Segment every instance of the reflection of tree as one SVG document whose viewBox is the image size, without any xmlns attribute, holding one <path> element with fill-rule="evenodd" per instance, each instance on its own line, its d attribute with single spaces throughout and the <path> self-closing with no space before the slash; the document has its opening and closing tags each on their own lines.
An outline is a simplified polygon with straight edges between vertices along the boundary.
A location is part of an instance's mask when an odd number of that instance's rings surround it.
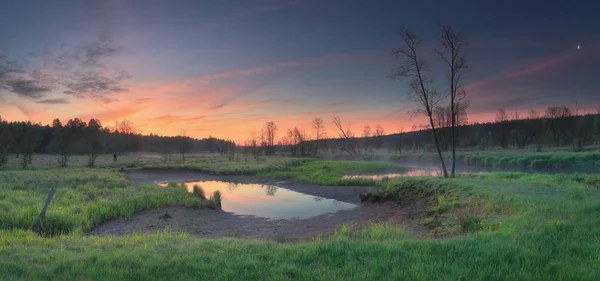
<svg viewBox="0 0 600 281">
<path fill-rule="evenodd" d="M 278 189 L 278 187 L 276 186 L 266 185 L 262 186 L 266 189 L 266 195 L 270 196 L 274 196 L 275 194 Z"/>
<path fill-rule="evenodd" d="M 313 196 L 313 200 L 316 202 L 319 202 L 323 200 L 325 198 L 323 197 L 317 196 Z"/>
<path fill-rule="evenodd" d="M 229 192 L 233 192 L 236 189 L 241 185 L 240 183 L 228 182 L 227 184 L 227 188 Z"/>
</svg>

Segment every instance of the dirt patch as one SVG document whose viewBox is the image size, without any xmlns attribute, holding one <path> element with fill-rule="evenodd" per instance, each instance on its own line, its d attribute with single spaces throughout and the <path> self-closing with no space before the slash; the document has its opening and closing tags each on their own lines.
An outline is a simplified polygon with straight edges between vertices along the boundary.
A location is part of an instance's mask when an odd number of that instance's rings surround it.
<svg viewBox="0 0 600 281">
<path fill-rule="evenodd" d="M 126 178 L 131 181 L 142 183 L 156 183 L 168 181 L 193 181 L 216 180 L 251 183 L 270 184 L 307 194 L 357 204 L 359 207 L 330 214 L 325 214 L 304 219 L 270 219 L 251 216 L 241 216 L 219 210 L 186 208 L 182 207 L 168 207 L 150 210 L 136 214 L 129 218 L 124 218 L 108 221 L 93 229 L 89 234 L 100 235 L 118 235 L 136 233 L 150 233 L 162 230 L 181 231 L 201 237 L 233 237 L 263 239 L 291 242 L 303 240 L 310 240 L 318 236 L 325 237 L 331 235 L 343 224 L 349 225 L 354 229 L 360 229 L 369 223 L 384 222 L 400 224 L 410 232 L 420 237 L 420 230 L 412 226 L 420 215 L 414 208 L 402 207 L 396 203 L 360 204 L 360 193 L 368 191 L 368 187 L 338 187 L 295 184 L 285 181 L 261 179 L 245 176 L 214 176 L 186 170 L 130 170 L 123 172 Z"/>
<path fill-rule="evenodd" d="M 118 235 L 136 233 L 150 233 L 162 230 L 181 231 L 201 237 L 215 238 L 220 237 L 232 237 L 281 240 L 291 242 L 311 239 L 318 236 L 328 236 L 335 232 L 342 224 L 348 224 L 357 230 L 372 222 L 398 222 L 408 218 L 408 214 L 389 204 L 373 204 L 366 206 L 360 206 L 354 209 L 339 212 L 332 214 L 325 214 L 305 219 L 288 219 L 272 220 L 250 216 L 240 216 L 218 210 L 185 208 L 181 207 L 170 207 L 150 210 L 140 213 L 128 218 L 113 220 L 102 224 L 93 230 L 90 234 L 103 235 Z"/>
</svg>

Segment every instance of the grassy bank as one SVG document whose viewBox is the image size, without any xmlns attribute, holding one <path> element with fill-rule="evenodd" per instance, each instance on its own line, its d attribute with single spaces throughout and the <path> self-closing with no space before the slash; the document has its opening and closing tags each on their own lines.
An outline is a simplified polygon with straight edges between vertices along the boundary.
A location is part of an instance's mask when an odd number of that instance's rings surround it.
<svg viewBox="0 0 600 281">
<path fill-rule="evenodd" d="M 127 216 L 140 211 L 167 205 L 203 206 L 209 204 L 191 195 L 183 188 L 168 188 L 164 189 L 152 184 L 148 185 L 133 184 L 125 180 L 121 174 L 109 169 L 99 169 L 71 168 L 70 169 L 9 171 L 0 172 L 0 229 L 28 229 L 41 210 L 51 187 L 55 187 L 57 191 L 44 221 L 43 225 L 48 234 L 67 233 L 76 230 L 85 231 L 105 220 L 120 217 Z"/>
<path fill-rule="evenodd" d="M 100 237 L 83 235 L 84 231 L 106 219 L 129 215 L 140 210 L 165 205 L 199 206 L 205 202 L 174 185 L 164 189 L 151 185 L 130 184 L 114 169 L 71 168 L 0 172 L 0 280 L 327 280 L 600 280 L 600 200 L 599 179 L 597 175 L 563 175 L 512 173 L 497 173 L 461 176 L 455 179 L 431 178 L 400 178 L 366 182 L 380 187 L 371 194 L 369 201 L 398 203 L 400 207 L 414 208 L 418 212 L 414 220 L 423 233 L 417 236 L 411 229 L 389 224 L 375 224 L 357 231 L 348 226 L 341 227 L 333 237 L 292 244 L 231 238 L 215 239 L 201 239 L 182 233 L 162 232 L 150 235 L 133 235 Z M 271 164 L 280 165 L 277 169 L 265 170 L 260 162 L 247 169 L 257 175 L 323 184 L 362 184 L 341 179 L 343 174 L 389 172 L 392 168 L 386 164 L 311 160 L 291 164 L 282 159 L 273 159 Z M 44 238 L 26 230 L 39 212 L 51 185 L 58 190 L 48 212 L 45 224 L 54 236 Z M 231 171 L 230 166 L 212 172 Z M 214 167 L 225 165 L 213 163 Z"/>
<path fill-rule="evenodd" d="M 164 232 L 146 236 L 134 235 L 115 237 L 90 237 L 73 234 L 50 238 L 40 238 L 31 233 L 18 230 L 0 232 L 0 276 L 6 279 L 123 280 L 165 279 L 174 280 L 476 280 L 598 280 L 600 276 L 600 238 L 597 234 L 600 226 L 600 194 L 594 187 L 586 184 L 550 186 L 531 182 L 524 178 L 496 175 L 489 178 L 466 177 L 450 180 L 425 178 L 389 180 L 379 192 L 398 194 L 397 198 L 434 200 L 426 211 L 437 215 L 442 223 L 438 226 L 455 231 L 459 235 L 440 239 L 416 239 L 395 226 L 377 224 L 357 233 L 344 227 L 332 238 L 294 244 L 279 244 L 275 242 L 238 239 L 200 239 L 186 235 Z M 457 220 L 458 224 L 451 223 L 451 216 L 470 216 L 468 220 Z"/>
<path fill-rule="evenodd" d="M 274 171 L 288 170 L 294 167 L 302 164 L 311 159 L 295 158 L 278 156 L 270 157 L 263 157 L 256 159 L 250 157 L 246 160 L 245 158 L 231 161 L 225 156 L 217 155 L 195 155 L 186 158 L 186 162 L 176 162 L 152 163 L 141 165 L 145 169 L 184 169 L 217 175 L 252 175 Z"/>
<path fill-rule="evenodd" d="M 403 172 L 409 169 L 394 164 L 359 161 L 327 161 L 310 158 L 268 157 L 257 161 L 253 159 L 229 161 L 227 158 L 220 156 L 213 157 L 199 157 L 194 159 L 188 160 L 184 163 L 175 163 L 171 162 L 148 164 L 143 166 L 143 169 L 186 169 L 216 175 L 250 175 L 267 178 L 275 178 L 290 179 L 299 183 L 306 183 L 324 185 L 376 185 L 376 181 L 369 179 L 347 179 L 341 178 L 347 174 L 372 174 L 390 172 Z"/>
<path fill-rule="evenodd" d="M 495 150 L 491 151 L 475 151 L 477 152 L 463 151 L 457 153 L 457 163 L 485 167 L 514 168 L 523 168 L 535 170 L 562 169 L 579 169 L 591 171 L 600 170 L 600 150 L 581 152 L 557 151 L 549 152 L 538 152 L 511 150 Z M 437 154 L 431 153 L 409 153 L 384 156 L 373 155 L 372 160 L 409 161 L 435 162 L 439 161 Z M 446 152 L 444 155 L 446 159 L 450 160 L 450 155 Z"/>
<path fill-rule="evenodd" d="M 377 185 L 377 181 L 372 179 L 360 178 L 342 178 L 347 174 L 370 174 L 394 172 L 403 172 L 408 170 L 408 168 L 386 163 L 351 161 L 330 161 L 315 160 L 303 162 L 302 164 L 285 169 L 262 172 L 256 176 L 272 178 L 288 178 L 300 183 L 306 183 L 322 185 L 354 185 L 373 186 Z"/>
</svg>

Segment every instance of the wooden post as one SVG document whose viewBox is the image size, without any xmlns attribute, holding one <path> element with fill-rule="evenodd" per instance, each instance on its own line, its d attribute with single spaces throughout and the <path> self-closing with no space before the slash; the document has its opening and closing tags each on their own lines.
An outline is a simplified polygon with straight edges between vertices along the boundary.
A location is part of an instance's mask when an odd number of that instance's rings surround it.
<svg viewBox="0 0 600 281">
<path fill-rule="evenodd" d="M 40 214 L 36 220 L 34 222 L 31 228 L 32 230 L 33 231 L 39 234 L 41 234 L 44 232 L 43 228 L 41 224 L 41 221 L 44 217 L 47 209 L 51 202 L 56 190 L 55 188 L 51 188 L 48 196 L 44 206 Z"/>
</svg>

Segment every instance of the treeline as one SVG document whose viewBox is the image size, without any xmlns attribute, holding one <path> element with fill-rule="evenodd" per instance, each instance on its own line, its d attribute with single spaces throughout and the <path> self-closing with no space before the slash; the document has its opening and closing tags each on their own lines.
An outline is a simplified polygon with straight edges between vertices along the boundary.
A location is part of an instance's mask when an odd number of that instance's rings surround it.
<svg viewBox="0 0 600 281">
<path fill-rule="evenodd" d="M 600 113 L 581 115 L 564 106 L 553 106 L 548 108 L 541 114 L 530 109 L 528 116 L 522 116 L 517 113 L 509 114 L 503 109 L 498 110 L 495 122 L 477 123 L 468 124 L 466 111 L 461 112 L 457 129 L 459 138 L 458 147 L 467 150 L 483 150 L 493 148 L 516 149 L 533 148 L 540 152 L 546 147 L 571 147 L 573 151 L 583 151 L 585 146 L 600 145 Z M 334 138 L 327 138 L 325 122 L 320 118 L 315 118 L 312 123 L 312 130 L 307 130 L 296 127 L 285 130 L 275 145 L 274 139 L 278 134 L 277 126 L 274 121 L 267 122 L 259 134 L 252 134 L 238 152 L 255 156 L 281 153 L 296 156 L 303 156 L 344 153 L 351 158 L 359 158 L 376 150 L 385 150 L 398 153 L 411 152 L 432 152 L 436 150 L 430 126 L 413 126 L 412 131 L 406 133 L 402 128 L 399 133 L 385 135 L 385 129 L 379 125 L 372 127 L 367 125 L 357 132 L 348 126 L 344 126 L 339 117 L 332 117 L 329 134 L 334 134 Z M 434 110 L 433 119 L 440 148 L 444 151 L 451 151 L 451 114 L 447 108 L 439 107 Z"/>
<path fill-rule="evenodd" d="M 125 120 L 116 122 L 114 126 L 108 126 L 104 127 L 98 119 L 92 118 L 87 123 L 77 118 L 62 121 L 56 118 L 50 125 L 44 125 L 37 123 L 19 121 L 15 122 L 9 122 L 0 118 L 0 166 L 8 162 L 9 154 L 14 154 L 21 159 L 21 164 L 24 169 L 31 163 L 34 154 L 41 153 L 56 154 L 61 155 L 57 163 L 62 166 L 68 166 L 70 155 L 79 154 L 88 154 L 88 166 L 94 166 L 97 156 L 104 153 L 124 154 L 138 151 L 163 153 L 165 160 L 170 160 L 173 153 L 181 154 L 181 159 L 185 161 L 185 154 L 194 151 L 204 151 L 225 153 L 230 148 L 233 142 L 211 137 L 203 139 L 197 139 L 186 136 L 165 137 L 152 134 L 144 135 L 136 131 L 132 122 Z"/>
<path fill-rule="evenodd" d="M 484 150 L 492 147 L 505 149 L 514 148 L 520 149 L 533 148 L 540 153 L 544 147 L 571 147 L 573 151 L 583 151 L 585 146 L 600 144 L 600 113 L 580 115 L 575 113 L 566 106 L 554 106 L 548 108 L 542 115 L 532 110 L 525 118 L 517 113 L 509 114 L 503 109 L 498 110 L 495 122 L 479 123 L 474 123 L 470 125 L 463 125 L 458 127 L 460 138 L 460 147 L 464 149 L 475 149 Z M 387 136 L 385 143 L 388 148 L 397 147 L 399 151 L 433 151 L 429 128 L 424 128 L 414 132 Z M 449 147 L 448 139 L 443 136 L 449 133 L 447 127 L 441 127 L 439 131 L 442 146 L 446 151 Z"/>
</svg>

